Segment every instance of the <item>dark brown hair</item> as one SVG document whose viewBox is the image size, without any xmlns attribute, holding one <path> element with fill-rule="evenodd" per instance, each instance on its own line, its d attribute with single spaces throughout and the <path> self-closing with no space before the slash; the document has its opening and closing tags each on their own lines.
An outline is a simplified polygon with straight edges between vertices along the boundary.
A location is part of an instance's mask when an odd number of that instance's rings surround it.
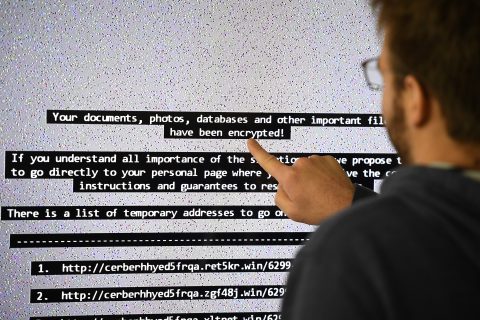
<svg viewBox="0 0 480 320">
<path fill-rule="evenodd" d="M 380 28 L 388 31 L 388 46 L 392 60 L 392 67 L 394 72 L 401 75 L 411 74 L 419 80 L 428 95 L 435 97 L 440 103 L 446 122 L 449 135 L 457 141 L 472 144 L 480 144 L 480 1 L 476 0 L 371 0 L 372 6 L 378 11 Z"/>
</svg>

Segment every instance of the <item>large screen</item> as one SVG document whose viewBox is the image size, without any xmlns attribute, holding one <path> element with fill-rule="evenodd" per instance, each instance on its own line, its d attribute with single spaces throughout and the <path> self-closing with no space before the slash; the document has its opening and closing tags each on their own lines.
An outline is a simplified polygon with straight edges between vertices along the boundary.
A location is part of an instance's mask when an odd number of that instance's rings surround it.
<svg viewBox="0 0 480 320">
<path fill-rule="evenodd" d="M 1 58 L 0 83 L 2 160 L 0 242 L 1 319 L 119 319 L 277 320 L 287 277 L 295 255 L 316 227 L 293 222 L 274 204 L 276 180 L 263 171 L 247 151 L 245 139 L 253 137 L 283 162 L 292 165 L 299 156 L 333 154 L 354 182 L 376 190 L 384 177 L 393 173 L 399 161 L 384 130 L 381 112 L 381 94 L 368 89 L 360 63 L 379 54 L 380 45 L 373 14 L 365 1 L 158 1 L 131 3 L 121 1 L 41 2 L 10 2 L 1 4 Z"/>
</svg>

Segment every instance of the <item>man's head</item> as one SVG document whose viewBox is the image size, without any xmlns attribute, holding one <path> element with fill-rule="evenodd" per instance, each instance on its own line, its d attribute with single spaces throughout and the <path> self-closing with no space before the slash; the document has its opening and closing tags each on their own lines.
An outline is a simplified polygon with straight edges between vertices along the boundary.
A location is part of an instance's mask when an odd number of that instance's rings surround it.
<svg viewBox="0 0 480 320">
<path fill-rule="evenodd" d="M 435 136 L 441 139 L 443 134 L 449 145 L 461 145 L 479 149 L 480 142 L 480 2 L 476 0 L 372 0 L 372 4 L 379 11 L 379 27 L 385 31 L 385 40 L 380 61 L 380 67 L 385 81 L 383 108 L 388 130 L 393 143 L 406 162 L 417 162 L 415 156 L 419 148 L 423 149 L 428 148 L 428 144 L 416 145 L 417 141 L 426 138 L 431 140 Z"/>
</svg>

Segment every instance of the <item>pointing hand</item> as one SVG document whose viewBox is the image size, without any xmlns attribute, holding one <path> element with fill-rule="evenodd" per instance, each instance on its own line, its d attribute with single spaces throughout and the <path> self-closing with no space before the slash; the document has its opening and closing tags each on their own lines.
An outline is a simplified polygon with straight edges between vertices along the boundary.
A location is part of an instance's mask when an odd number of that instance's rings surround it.
<svg viewBox="0 0 480 320">
<path fill-rule="evenodd" d="M 275 157 L 263 149 L 258 142 L 253 139 L 248 139 L 247 146 L 249 151 L 263 169 L 277 180 L 278 187 L 274 203 L 292 220 L 309 224 L 318 224 L 335 213 L 351 205 L 353 198 L 355 187 L 335 158 L 331 156 L 314 156 L 299 158 L 291 167 L 282 163 Z"/>
</svg>

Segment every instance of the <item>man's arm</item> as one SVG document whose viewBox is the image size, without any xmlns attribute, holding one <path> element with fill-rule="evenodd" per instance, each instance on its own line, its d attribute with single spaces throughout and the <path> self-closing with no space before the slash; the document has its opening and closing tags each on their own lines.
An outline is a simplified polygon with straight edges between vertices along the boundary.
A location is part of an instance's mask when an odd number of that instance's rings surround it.
<svg viewBox="0 0 480 320">
<path fill-rule="evenodd" d="M 375 193 L 362 187 L 353 184 L 335 158 L 330 156 L 311 156 L 307 158 L 300 158 L 291 166 L 285 165 L 266 151 L 254 139 L 249 139 L 247 145 L 249 150 L 260 166 L 278 181 L 278 188 L 275 198 L 275 203 L 290 219 L 300 222 L 311 224 L 319 224 L 324 220 L 337 212 L 350 206 L 352 202 Z"/>
<path fill-rule="evenodd" d="M 375 249 L 368 237 L 350 227 L 338 226 L 338 215 L 323 224 L 313 235 L 311 239 L 296 257 L 288 279 L 287 290 L 282 303 L 282 320 L 314 320 L 318 319 L 339 320 L 364 320 L 386 319 L 380 298 L 383 286 L 382 281 L 383 277 L 379 260 L 375 259 L 376 254 Z M 363 215 L 360 213 L 352 213 L 356 215 Z"/>
<path fill-rule="evenodd" d="M 365 199 L 378 194 L 372 190 L 362 186 L 355 184 L 355 189 L 353 199 L 352 203 L 353 202 L 354 203 L 360 200 Z"/>
</svg>

